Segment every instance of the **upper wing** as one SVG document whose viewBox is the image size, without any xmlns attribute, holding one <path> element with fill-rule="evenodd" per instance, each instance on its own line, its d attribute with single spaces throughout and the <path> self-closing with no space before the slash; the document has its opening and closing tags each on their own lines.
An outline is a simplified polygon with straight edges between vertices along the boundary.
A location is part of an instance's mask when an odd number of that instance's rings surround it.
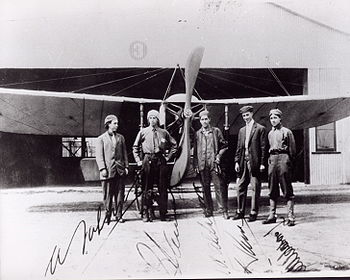
<svg viewBox="0 0 350 280">
<path fill-rule="evenodd" d="M 305 95 L 301 96 L 270 97 L 256 98 L 233 99 L 217 100 L 210 100 L 200 101 L 201 103 L 212 104 L 207 106 L 211 112 L 213 125 L 223 123 L 224 117 L 224 111 L 220 105 L 228 104 L 229 108 L 229 112 L 230 134 L 237 134 L 240 127 L 244 125 L 243 121 L 239 113 L 239 108 L 245 105 L 249 104 L 254 106 L 254 119 L 265 126 L 270 126 L 269 121 L 269 111 L 274 108 L 278 108 L 283 112 L 282 121 L 283 125 L 291 129 L 304 129 L 322 125 L 336 121 L 346 117 L 350 116 L 350 96 L 342 96 L 338 97 L 330 96 L 310 96 Z"/>
<path fill-rule="evenodd" d="M 113 113 L 118 115 L 123 102 L 146 103 L 160 103 L 160 100 L 154 99 L 134 98 L 113 96 L 56 92 L 0 88 L 0 131 L 14 133 L 28 134 L 47 135 L 76 136 L 95 136 L 101 134 L 104 130 L 103 119 L 108 114 Z"/>
<path fill-rule="evenodd" d="M 141 103 L 159 103 L 163 101 L 156 99 L 136 98 L 100 95 L 56 92 L 0 88 L 0 131 L 25 134 L 57 135 L 66 136 L 95 136 L 100 134 L 104 131 L 103 122 L 104 117 L 110 113 L 118 114 L 122 103 L 126 102 Z M 192 100 L 192 103 L 206 104 L 212 114 L 212 124 L 221 126 L 224 121 L 224 114 L 223 105 L 229 105 L 229 112 L 230 134 L 237 134 L 240 127 L 244 124 L 239 113 L 239 108 L 247 103 L 255 107 L 255 120 L 269 127 L 268 112 L 273 108 L 280 108 L 283 113 L 283 124 L 290 129 L 303 129 L 322 125 L 350 116 L 350 96 L 322 96 L 297 96 L 270 97 L 235 99 L 203 100 Z M 182 102 L 182 100 L 177 100 L 172 102 Z"/>
</svg>

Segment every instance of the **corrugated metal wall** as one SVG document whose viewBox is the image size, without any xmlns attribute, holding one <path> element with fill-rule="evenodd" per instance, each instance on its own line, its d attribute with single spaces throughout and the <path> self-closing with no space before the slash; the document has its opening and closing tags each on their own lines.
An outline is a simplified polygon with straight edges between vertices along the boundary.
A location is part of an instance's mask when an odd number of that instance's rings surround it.
<svg viewBox="0 0 350 280">
<path fill-rule="evenodd" d="M 310 183 L 316 185 L 341 184 L 350 183 L 350 117 L 336 122 L 336 147 L 337 151 L 334 153 L 316 153 L 316 143 L 315 128 L 309 129 L 310 143 Z M 350 82 L 348 79 L 348 73 L 347 69 L 338 69 L 330 68 L 324 69 L 317 68 L 319 69 L 308 69 L 308 95 L 327 95 L 332 94 L 337 95 L 341 93 L 348 92 L 347 89 Z"/>
</svg>

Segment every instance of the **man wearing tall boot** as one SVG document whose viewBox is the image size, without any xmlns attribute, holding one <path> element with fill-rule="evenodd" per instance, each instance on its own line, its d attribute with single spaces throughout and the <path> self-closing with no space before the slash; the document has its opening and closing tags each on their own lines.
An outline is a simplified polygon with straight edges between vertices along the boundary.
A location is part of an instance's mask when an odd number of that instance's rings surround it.
<svg viewBox="0 0 350 280">
<path fill-rule="evenodd" d="M 138 133 L 133 146 L 133 155 L 138 166 L 142 166 L 142 181 L 143 193 L 142 197 L 143 213 L 143 222 L 152 222 L 154 216 L 152 208 L 152 194 L 153 184 L 156 183 L 158 187 L 159 197 L 159 202 L 160 220 L 165 222 L 166 218 L 168 195 L 168 188 L 167 163 L 173 156 L 177 149 L 177 145 L 175 140 L 166 130 L 159 127 L 159 113 L 155 110 L 150 110 L 147 115 L 147 119 L 149 123 L 148 127 L 144 128 Z"/>
<path fill-rule="evenodd" d="M 233 219 L 240 219 L 244 218 L 246 205 L 248 186 L 250 184 L 252 189 L 251 204 L 251 208 L 248 221 L 252 222 L 257 219 L 259 207 L 259 201 L 261 190 L 261 179 L 262 175 L 265 170 L 265 162 L 267 155 L 267 145 L 266 128 L 253 120 L 253 106 L 244 106 L 239 110 L 246 125 L 240 129 L 238 136 L 238 140 L 235 158 L 235 170 L 238 175 L 239 179 L 237 187 L 237 210 Z"/>
<path fill-rule="evenodd" d="M 293 133 L 287 128 L 283 127 L 281 122 L 282 112 L 278 109 L 272 109 L 269 114 L 272 130 L 268 133 L 268 138 L 270 146 L 269 153 L 270 154 L 268 162 L 269 163 L 268 172 L 270 206 L 270 212 L 268 218 L 262 224 L 268 224 L 275 223 L 277 218 L 276 213 L 277 201 L 280 195 L 279 186 L 281 187 L 284 196 L 287 201 L 288 213 L 287 226 L 295 226 L 294 205 L 294 196 L 292 184 L 292 168 L 296 153 L 296 148 Z"/>
<path fill-rule="evenodd" d="M 119 223 L 123 223 L 122 212 L 125 188 L 124 178 L 128 173 L 128 160 L 124 136 L 116 132 L 118 128 L 118 118 L 114 115 L 108 115 L 105 119 L 105 127 L 107 131 L 97 138 L 96 151 L 96 160 L 100 173 L 100 177 L 103 190 L 103 195 L 106 214 L 105 220 L 109 224 L 111 219 L 111 215 L 113 210 L 113 197 L 115 201 L 115 206 L 116 218 Z"/>
</svg>

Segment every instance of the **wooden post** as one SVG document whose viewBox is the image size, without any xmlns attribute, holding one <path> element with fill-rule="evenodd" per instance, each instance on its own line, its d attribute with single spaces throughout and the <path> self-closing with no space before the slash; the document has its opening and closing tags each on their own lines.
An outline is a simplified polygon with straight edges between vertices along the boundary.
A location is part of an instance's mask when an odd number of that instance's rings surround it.
<svg viewBox="0 0 350 280">
<path fill-rule="evenodd" d="M 225 108 L 225 116 L 224 131 L 224 136 L 226 139 L 227 140 L 228 140 L 229 132 L 229 121 L 228 110 L 228 106 L 226 103 Z"/>
<path fill-rule="evenodd" d="M 144 124 L 143 120 L 144 116 L 144 106 L 141 102 L 140 104 L 140 130 L 143 128 Z"/>
</svg>

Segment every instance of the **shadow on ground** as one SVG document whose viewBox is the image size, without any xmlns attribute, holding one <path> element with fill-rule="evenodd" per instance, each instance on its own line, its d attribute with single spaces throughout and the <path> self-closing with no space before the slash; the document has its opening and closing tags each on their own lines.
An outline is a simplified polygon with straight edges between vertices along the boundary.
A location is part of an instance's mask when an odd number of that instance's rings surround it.
<svg viewBox="0 0 350 280">
<path fill-rule="evenodd" d="M 30 212 L 64 212 L 97 211 L 100 206 L 103 210 L 103 205 L 102 201 L 76 201 L 78 202 L 56 203 L 47 203 L 33 206 L 27 209 Z M 311 204 L 323 204 L 346 203 L 350 202 L 350 192 L 343 192 L 345 193 L 327 194 L 308 194 L 296 195 L 295 201 L 296 205 Z M 198 197 L 190 198 L 183 198 L 186 196 L 179 193 L 180 198 L 176 198 L 176 209 L 201 209 Z M 137 210 L 137 202 L 133 199 L 129 199 L 124 205 L 130 210 Z M 269 197 L 261 197 L 260 202 L 262 212 L 264 212 L 269 204 Z M 236 197 L 230 197 L 228 204 L 229 209 L 236 209 L 237 206 Z M 285 202 L 284 198 L 280 198 L 279 205 L 283 206 Z M 250 197 L 247 200 L 247 205 L 250 205 Z M 171 199 L 169 199 L 169 209 L 171 206 Z"/>
</svg>

